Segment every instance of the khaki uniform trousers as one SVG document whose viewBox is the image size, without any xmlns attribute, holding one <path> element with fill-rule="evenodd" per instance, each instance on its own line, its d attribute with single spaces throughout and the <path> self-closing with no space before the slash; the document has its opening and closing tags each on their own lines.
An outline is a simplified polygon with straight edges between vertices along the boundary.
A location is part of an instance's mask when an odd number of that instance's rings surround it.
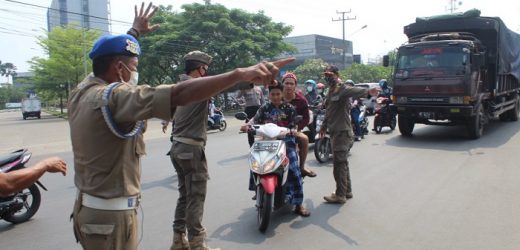
<svg viewBox="0 0 520 250">
<path fill-rule="evenodd" d="M 350 176 L 349 168 L 348 157 L 349 146 L 351 145 L 353 137 L 352 131 L 347 130 L 343 131 L 330 132 L 331 140 L 331 144 L 333 152 L 333 174 L 336 184 L 336 189 L 335 194 L 341 197 L 345 197 L 347 193 L 351 193 L 352 192 Z"/>
<path fill-rule="evenodd" d="M 95 209 L 83 206 L 79 197 L 74 206 L 73 215 L 73 227 L 76 238 L 84 249 L 89 250 L 103 250 L 107 249 L 128 250 L 132 250 L 137 249 L 137 236 L 138 226 L 137 213 L 136 209 L 126 210 L 103 210 Z"/>
<path fill-rule="evenodd" d="M 170 153 L 170 157 L 178 176 L 178 185 L 179 197 L 177 201 L 177 205 L 175 211 L 175 218 L 173 222 L 173 231 L 181 233 L 188 232 L 188 239 L 192 239 L 193 237 L 205 232 L 205 228 L 202 226 L 202 222 L 204 209 L 204 204 L 207 191 L 207 182 L 209 178 L 207 164 L 204 150 L 204 146 L 198 145 L 190 145 L 173 140 L 172 147 Z"/>
</svg>

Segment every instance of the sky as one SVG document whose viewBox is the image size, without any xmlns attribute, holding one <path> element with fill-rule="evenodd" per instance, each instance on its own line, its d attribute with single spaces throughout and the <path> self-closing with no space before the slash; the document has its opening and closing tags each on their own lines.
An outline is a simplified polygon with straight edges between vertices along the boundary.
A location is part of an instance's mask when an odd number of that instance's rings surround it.
<svg viewBox="0 0 520 250">
<path fill-rule="evenodd" d="M 345 22 L 345 38 L 352 41 L 354 54 L 361 54 L 363 62 L 370 60 L 382 55 L 406 42 L 406 37 L 403 33 L 403 26 L 414 22 L 416 17 L 429 16 L 449 13 L 450 0 L 395 0 L 391 1 L 379 0 L 321 0 L 317 1 L 299 0 L 214 0 L 210 2 L 222 4 L 230 9 L 237 8 L 252 12 L 264 11 L 265 15 L 270 16 L 274 22 L 281 22 L 294 27 L 290 36 L 313 34 L 342 38 L 342 21 L 331 21 L 340 17 L 337 11 L 351 11 L 345 16 L 356 19 Z M 25 72 L 29 70 L 28 61 L 35 56 L 42 57 L 46 56 L 37 43 L 36 37 L 44 35 L 47 24 L 45 8 L 33 7 L 5 0 L 0 0 L 0 61 L 13 63 L 18 68 L 18 72 Z M 520 33 L 520 0 L 459 0 L 456 5 L 458 12 L 474 8 L 480 9 L 483 16 L 500 16 L 509 29 Z M 133 9 L 135 4 L 139 4 L 143 1 L 133 0 L 111 0 L 112 20 L 132 22 L 134 15 Z M 180 11 L 182 5 L 197 2 L 203 4 L 203 0 L 194 1 L 176 0 L 154 0 L 153 4 L 172 5 L 174 9 Z M 125 33 L 131 24 L 113 23 L 112 32 L 118 34 Z M 15 0 L 42 6 L 50 6 L 51 0 Z"/>
</svg>

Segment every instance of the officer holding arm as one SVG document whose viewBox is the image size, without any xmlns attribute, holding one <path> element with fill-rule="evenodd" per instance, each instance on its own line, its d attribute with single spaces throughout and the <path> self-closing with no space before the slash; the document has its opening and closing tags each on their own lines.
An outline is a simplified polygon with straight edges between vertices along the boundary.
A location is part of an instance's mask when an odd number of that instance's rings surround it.
<svg viewBox="0 0 520 250">
<path fill-rule="evenodd" d="M 93 72 L 72 90 L 68 101 L 69 121 L 75 173 L 74 182 L 77 189 L 77 196 L 72 214 L 74 232 L 83 249 L 136 249 L 138 221 L 136 216 L 140 198 L 140 180 L 141 174 L 140 157 L 145 154 L 143 135 L 145 120 L 154 117 L 166 120 L 170 120 L 177 106 L 207 99 L 223 90 L 243 81 L 269 85 L 278 73 L 278 69 L 295 59 L 283 59 L 272 63 L 264 62 L 245 68 L 239 68 L 223 74 L 201 78 L 191 79 L 175 85 L 162 85 L 155 87 L 144 85 L 136 86 L 138 75 L 138 57 L 141 52 L 137 38 L 157 28 L 157 25 L 150 25 L 149 21 L 157 9 L 150 4 L 145 10 L 143 3 L 138 13 L 136 6 L 134 23 L 128 34 L 115 36 L 111 35 L 103 36 L 96 41 L 89 55 L 93 62 Z"/>
</svg>

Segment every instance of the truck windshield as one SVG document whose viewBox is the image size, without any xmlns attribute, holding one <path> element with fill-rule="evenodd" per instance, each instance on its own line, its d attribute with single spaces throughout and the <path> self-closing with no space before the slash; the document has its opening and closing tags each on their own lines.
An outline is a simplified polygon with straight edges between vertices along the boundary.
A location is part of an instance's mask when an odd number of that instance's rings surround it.
<svg viewBox="0 0 520 250">
<path fill-rule="evenodd" d="M 432 77 L 439 76 L 443 76 L 464 75 L 465 66 L 468 61 L 469 51 L 467 48 L 456 46 L 448 46 L 444 47 L 404 47 L 399 50 L 398 65 L 397 63 L 396 77 L 400 78 L 421 77 L 428 76 Z"/>
</svg>

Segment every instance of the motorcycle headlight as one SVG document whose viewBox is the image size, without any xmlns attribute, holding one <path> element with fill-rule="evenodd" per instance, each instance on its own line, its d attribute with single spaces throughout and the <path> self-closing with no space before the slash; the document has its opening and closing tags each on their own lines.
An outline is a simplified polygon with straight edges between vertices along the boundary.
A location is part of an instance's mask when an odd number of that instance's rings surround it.
<svg viewBox="0 0 520 250">
<path fill-rule="evenodd" d="M 255 158 L 251 156 L 250 159 L 250 164 L 252 171 L 257 172 L 260 166 L 259 162 L 258 161 L 257 162 Z"/>
<path fill-rule="evenodd" d="M 279 158 L 277 154 L 276 156 L 275 156 L 264 164 L 263 167 L 263 172 L 266 173 L 272 171 L 273 169 L 276 165 L 279 160 Z"/>
</svg>

